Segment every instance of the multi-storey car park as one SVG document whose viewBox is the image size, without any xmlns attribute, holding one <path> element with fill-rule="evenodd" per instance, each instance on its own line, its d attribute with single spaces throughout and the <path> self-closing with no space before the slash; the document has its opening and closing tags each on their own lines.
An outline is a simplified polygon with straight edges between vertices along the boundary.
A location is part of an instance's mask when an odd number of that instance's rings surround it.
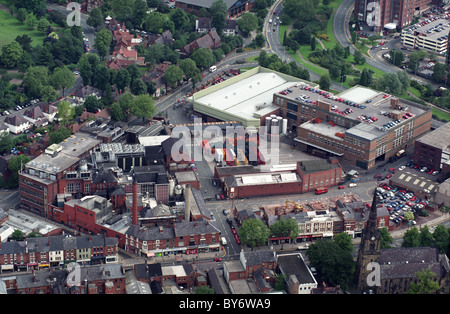
<svg viewBox="0 0 450 314">
<path fill-rule="evenodd" d="M 450 29 L 450 14 L 448 13 L 440 17 L 433 17 L 427 20 L 418 23 L 402 30 L 401 37 L 402 43 L 405 47 L 409 47 L 415 49 L 424 49 L 438 53 L 443 54 L 447 51 L 448 40 L 448 36 Z"/>
<path fill-rule="evenodd" d="M 296 140 L 300 147 L 312 153 L 316 152 L 339 156 L 345 162 L 367 169 L 374 168 L 376 161 L 384 161 L 396 155 L 399 151 L 413 148 L 414 140 L 430 131 L 432 112 L 429 108 L 376 91 L 360 86 L 356 86 L 337 95 L 312 87 L 307 84 L 297 84 L 275 94 L 273 102 L 282 109 L 282 116 L 288 120 L 288 128 L 297 134 Z"/>
</svg>

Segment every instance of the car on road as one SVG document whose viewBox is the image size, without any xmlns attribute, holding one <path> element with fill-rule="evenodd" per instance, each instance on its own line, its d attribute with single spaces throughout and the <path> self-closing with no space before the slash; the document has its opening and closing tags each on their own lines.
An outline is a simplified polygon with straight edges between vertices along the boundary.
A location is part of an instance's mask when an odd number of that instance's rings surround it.
<svg viewBox="0 0 450 314">
<path fill-rule="evenodd" d="M 339 184 L 338 189 L 345 189 L 345 186 L 344 185 L 340 185 Z"/>
<path fill-rule="evenodd" d="M 222 258 L 217 257 L 215 258 L 214 259 L 215 262 L 219 262 L 222 261 Z"/>
<path fill-rule="evenodd" d="M 216 200 L 221 200 L 221 198 L 219 194 L 216 194 L 215 196 Z"/>
<path fill-rule="evenodd" d="M 405 169 L 406 167 L 407 166 L 402 166 L 400 167 L 399 168 L 400 172 L 401 171 Z"/>
<path fill-rule="evenodd" d="M 355 187 L 358 185 L 355 183 L 350 183 L 349 186 L 349 188 Z"/>
<path fill-rule="evenodd" d="M 223 213 L 226 217 L 229 213 L 230 212 L 226 209 L 223 209 Z"/>
<path fill-rule="evenodd" d="M 388 179 L 392 177 L 393 175 L 392 174 L 388 174 L 388 176 L 387 174 L 385 178 Z"/>
</svg>

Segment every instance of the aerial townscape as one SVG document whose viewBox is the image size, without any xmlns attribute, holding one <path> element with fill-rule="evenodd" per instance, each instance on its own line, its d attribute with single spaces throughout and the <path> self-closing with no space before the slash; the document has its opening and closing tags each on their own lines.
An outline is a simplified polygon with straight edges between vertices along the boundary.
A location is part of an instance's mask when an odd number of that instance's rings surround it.
<svg viewBox="0 0 450 314">
<path fill-rule="evenodd" d="M 274 295 L 319 294 L 450 294 L 450 86 L 450 4 L 443 0 L 397 1 L 319 0 L 0 0 L 0 294 L 135 294 L 176 296 L 175 308 L 212 311 L 219 309 L 275 309 L 270 300 Z"/>
</svg>

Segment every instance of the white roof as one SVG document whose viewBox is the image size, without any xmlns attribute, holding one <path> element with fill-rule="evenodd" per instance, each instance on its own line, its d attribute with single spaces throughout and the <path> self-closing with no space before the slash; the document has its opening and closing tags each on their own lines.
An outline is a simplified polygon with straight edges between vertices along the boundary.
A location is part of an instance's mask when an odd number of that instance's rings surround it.
<svg viewBox="0 0 450 314">
<path fill-rule="evenodd" d="M 296 83 L 285 79 L 276 73 L 272 72 L 260 72 L 256 74 L 225 87 L 199 98 L 195 99 L 197 103 L 210 106 L 217 110 L 221 110 L 247 119 L 258 118 L 266 113 L 274 110 L 278 107 L 272 105 L 273 98 L 273 94 L 279 92 L 291 86 Z"/>
<path fill-rule="evenodd" d="M 380 93 L 380 92 L 373 90 L 372 89 L 359 86 L 358 86 L 339 94 L 340 97 L 353 102 L 361 104 L 370 99 L 371 99 Z"/>
</svg>

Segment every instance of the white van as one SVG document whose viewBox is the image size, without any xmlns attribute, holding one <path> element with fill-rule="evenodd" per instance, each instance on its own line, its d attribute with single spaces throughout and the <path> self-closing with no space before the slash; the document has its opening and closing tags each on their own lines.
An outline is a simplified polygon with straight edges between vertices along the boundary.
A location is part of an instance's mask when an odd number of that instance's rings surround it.
<svg viewBox="0 0 450 314">
<path fill-rule="evenodd" d="M 216 71 L 217 69 L 218 68 L 214 65 L 209 68 L 209 72 L 211 72 L 211 73 Z"/>
<path fill-rule="evenodd" d="M 221 237 L 221 243 L 224 247 L 225 246 L 227 245 L 227 241 L 226 241 L 225 237 Z"/>
<path fill-rule="evenodd" d="M 349 186 L 349 188 L 355 187 L 358 185 L 355 183 L 350 183 Z"/>
<path fill-rule="evenodd" d="M 272 23 L 272 19 L 270 19 L 269 22 L 270 25 Z"/>
</svg>

